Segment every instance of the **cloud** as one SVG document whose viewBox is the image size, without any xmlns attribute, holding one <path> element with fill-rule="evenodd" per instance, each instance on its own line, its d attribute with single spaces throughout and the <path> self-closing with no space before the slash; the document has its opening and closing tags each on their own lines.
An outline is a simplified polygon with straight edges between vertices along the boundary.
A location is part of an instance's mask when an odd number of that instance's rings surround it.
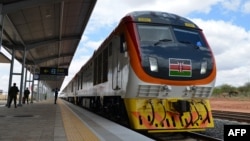
<svg viewBox="0 0 250 141">
<path fill-rule="evenodd" d="M 107 27 L 106 28 L 115 26 L 120 20 L 120 19 L 128 13 L 133 11 L 142 10 L 146 10 L 163 11 L 178 14 L 182 16 L 186 16 L 191 13 L 193 12 L 204 13 L 209 13 L 213 5 L 217 4 L 222 0 L 210 0 L 206 1 L 194 0 L 161 0 L 152 0 L 148 1 L 142 0 L 115 0 L 117 1 L 111 0 L 99 0 L 97 2 L 91 17 L 90 20 L 89 25 L 87 29 L 88 31 L 86 32 L 92 32 L 97 30 L 103 27 Z"/>
<path fill-rule="evenodd" d="M 247 80 L 246 78 L 250 76 L 247 72 L 249 72 L 250 68 L 249 69 L 250 63 L 249 57 L 250 47 L 250 32 L 243 28 L 235 25 L 230 22 L 226 22 L 221 20 L 217 21 L 213 20 L 209 20 L 205 21 L 200 19 L 193 19 L 193 21 L 199 25 L 204 31 L 204 33 L 214 53 L 216 61 L 217 67 L 218 72 L 217 77 L 218 80 L 217 85 L 219 85 L 223 83 L 227 83 L 233 85 L 237 85 L 244 84 Z"/>
<path fill-rule="evenodd" d="M 222 6 L 227 10 L 233 11 L 237 11 L 239 9 L 241 2 L 241 0 L 225 0 L 221 2 Z"/>
<path fill-rule="evenodd" d="M 244 3 L 242 7 L 242 12 L 246 14 L 250 14 L 250 1 L 248 1 Z"/>
<path fill-rule="evenodd" d="M 1 79 L 0 84 L 0 90 L 4 90 L 2 91 L 7 92 L 8 88 L 9 76 L 7 75 L 8 73 L 6 72 L 9 72 L 10 66 L 10 64 L 4 64 L 6 63 L 2 64 L 1 65 L 0 74 L 7 74 L 5 75 L 0 75 L 0 81 Z"/>
<path fill-rule="evenodd" d="M 225 84 L 228 84 L 234 86 L 242 86 L 248 82 L 250 82 L 250 75 L 249 75 L 246 73 L 250 71 L 250 68 L 245 66 L 239 66 L 241 67 L 234 68 L 230 70 L 222 70 L 217 72 L 217 77 L 216 84 L 217 86 Z"/>
<path fill-rule="evenodd" d="M 0 63 L 0 68 L 1 66 L 0 73 L 0 90 L 2 90 L 6 93 L 8 90 L 9 81 L 10 67 L 10 63 Z M 13 69 L 13 73 L 17 73 L 15 74 L 21 73 L 21 64 L 17 61 L 15 59 Z M 12 79 L 12 83 L 16 83 L 19 88 L 21 80 L 21 75 L 13 75 Z M 11 55 L 3 48 L 1 48 L 1 52 L 6 55 L 9 59 L 11 59 Z"/>
</svg>

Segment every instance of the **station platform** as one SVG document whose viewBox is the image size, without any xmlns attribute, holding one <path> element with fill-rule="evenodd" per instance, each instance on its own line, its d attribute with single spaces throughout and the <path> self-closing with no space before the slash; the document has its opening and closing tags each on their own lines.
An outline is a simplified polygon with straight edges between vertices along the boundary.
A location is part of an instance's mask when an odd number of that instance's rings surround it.
<svg viewBox="0 0 250 141">
<path fill-rule="evenodd" d="M 129 141 L 133 140 L 144 141 L 151 141 L 153 140 L 140 134 L 99 116 L 96 115 L 86 110 L 72 104 L 58 98 L 57 104 L 54 104 L 54 99 L 49 99 L 44 101 L 36 102 L 29 104 L 23 104 L 20 106 L 14 107 L 13 102 L 10 108 L 6 107 L 6 101 L 0 101 L 0 141 Z"/>
</svg>

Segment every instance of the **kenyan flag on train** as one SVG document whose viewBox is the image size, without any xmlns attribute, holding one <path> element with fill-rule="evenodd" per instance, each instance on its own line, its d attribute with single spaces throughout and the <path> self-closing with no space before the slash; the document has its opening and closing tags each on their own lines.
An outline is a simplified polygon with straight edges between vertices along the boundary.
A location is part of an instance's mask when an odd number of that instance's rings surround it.
<svg viewBox="0 0 250 141">
<path fill-rule="evenodd" d="M 187 77 L 191 77 L 192 73 L 192 67 L 191 60 L 189 59 L 184 59 L 170 58 L 169 61 L 169 76 Z"/>
</svg>

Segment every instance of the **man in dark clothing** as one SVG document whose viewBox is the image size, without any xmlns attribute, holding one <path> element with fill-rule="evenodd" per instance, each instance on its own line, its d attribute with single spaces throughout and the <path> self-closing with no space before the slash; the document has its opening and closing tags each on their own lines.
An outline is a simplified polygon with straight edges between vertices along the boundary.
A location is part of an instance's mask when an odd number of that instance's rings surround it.
<svg viewBox="0 0 250 141">
<path fill-rule="evenodd" d="M 57 100 L 58 94 L 59 89 L 57 87 L 55 90 L 55 96 L 54 103 L 55 105 Z"/>
<path fill-rule="evenodd" d="M 24 104 L 27 99 L 27 104 L 29 104 L 29 96 L 30 92 L 28 88 L 26 88 L 24 92 Z"/>
<path fill-rule="evenodd" d="M 13 85 L 9 90 L 8 94 L 9 98 L 8 108 L 10 108 L 13 98 L 14 100 L 14 104 L 16 109 L 16 103 L 17 95 L 19 91 L 18 86 L 17 88 L 16 83 L 13 83 Z"/>
</svg>

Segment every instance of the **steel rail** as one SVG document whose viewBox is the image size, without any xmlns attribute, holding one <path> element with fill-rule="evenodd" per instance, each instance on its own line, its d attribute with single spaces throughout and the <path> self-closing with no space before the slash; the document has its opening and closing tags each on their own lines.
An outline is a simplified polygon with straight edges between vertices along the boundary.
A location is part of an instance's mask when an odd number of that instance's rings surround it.
<svg viewBox="0 0 250 141">
<path fill-rule="evenodd" d="M 237 112 L 227 111 L 222 111 L 214 110 L 213 109 L 212 114 L 214 118 L 223 119 L 231 120 L 241 122 L 245 122 L 250 123 L 250 113 Z"/>
</svg>

